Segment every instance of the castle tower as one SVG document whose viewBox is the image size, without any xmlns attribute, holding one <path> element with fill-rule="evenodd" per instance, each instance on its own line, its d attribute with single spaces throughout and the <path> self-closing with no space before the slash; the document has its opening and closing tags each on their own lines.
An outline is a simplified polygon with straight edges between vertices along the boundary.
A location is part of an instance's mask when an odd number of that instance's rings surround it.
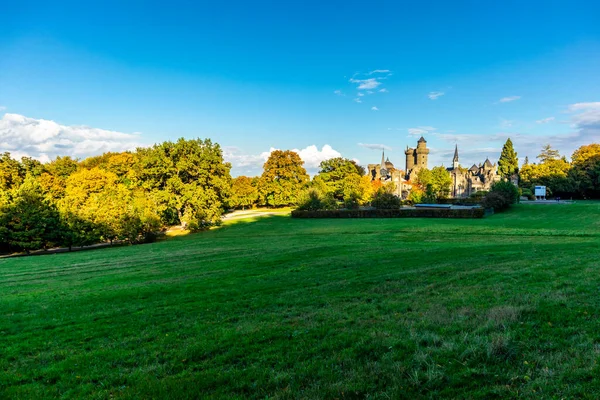
<svg viewBox="0 0 600 400">
<path fill-rule="evenodd" d="M 407 148 L 405 152 L 406 158 L 406 169 L 405 169 L 407 176 L 414 167 L 415 161 L 415 153 L 414 155 L 415 150 L 414 149 L 407 146 Z"/>
<path fill-rule="evenodd" d="M 421 137 L 418 142 L 416 152 L 415 167 L 420 168 L 427 168 L 428 156 L 428 155 L 430 151 L 426 146 L 426 140 L 422 137 Z"/>
<path fill-rule="evenodd" d="M 457 169 L 459 168 L 459 164 L 458 149 L 456 144 L 455 151 L 453 161 L 453 169 Z"/>
</svg>

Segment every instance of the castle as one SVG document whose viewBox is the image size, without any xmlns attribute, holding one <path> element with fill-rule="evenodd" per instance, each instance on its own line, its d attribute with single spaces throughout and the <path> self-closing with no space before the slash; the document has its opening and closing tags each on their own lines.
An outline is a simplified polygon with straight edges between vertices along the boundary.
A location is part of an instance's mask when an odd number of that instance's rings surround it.
<svg viewBox="0 0 600 400">
<path fill-rule="evenodd" d="M 481 164 L 477 165 L 473 164 L 469 169 L 463 168 L 459 165 L 458 147 L 456 146 L 451 168 L 446 168 L 452 177 L 451 196 L 456 198 L 463 197 L 467 197 L 478 191 L 487 191 L 491 188 L 492 184 L 500 180 L 500 177 L 497 172 L 497 168 L 496 163 L 492 164 L 488 158 Z"/>
<path fill-rule="evenodd" d="M 368 164 L 368 173 L 372 180 L 379 180 L 384 183 L 391 182 L 395 184 L 395 194 L 405 199 L 412 188 L 411 181 L 414 182 L 419 170 L 428 168 L 428 155 L 430 151 L 427 147 L 427 141 L 422 137 L 418 140 L 416 149 L 407 147 L 405 151 L 406 158 L 405 171 L 396 169 L 383 152 L 380 164 Z M 489 190 L 492 184 L 500 180 L 496 164 L 492 164 L 487 157 L 483 164 L 475 165 L 468 169 L 461 167 L 459 163 L 458 150 L 456 145 L 451 168 L 446 168 L 452 177 L 451 196 L 456 198 L 469 196 L 478 191 Z"/>
</svg>

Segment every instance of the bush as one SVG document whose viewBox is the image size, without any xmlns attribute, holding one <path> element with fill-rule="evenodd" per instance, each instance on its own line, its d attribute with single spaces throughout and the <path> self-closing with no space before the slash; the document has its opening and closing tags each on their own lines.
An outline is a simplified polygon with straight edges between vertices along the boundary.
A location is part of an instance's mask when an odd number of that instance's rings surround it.
<svg viewBox="0 0 600 400">
<path fill-rule="evenodd" d="M 339 208 L 334 198 L 330 195 L 322 195 L 318 190 L 314 189 L 310 189 L 304 193 L 300 196 L 299 203 L 297 209 L 300 210 L 312 211 L 315 210 L 331 210 Z"/>
<path fill-rule="evenodd" d="M 400 208 L 401 203 L 401 199 L 395 195 L 385 190 L 380 189 L 374 196 L 371 205 L 377 209 L 396 209 Z"/>
<path fill-rule="evenodd" d="M 481 190 L 471 194 L 469 197 L 473 199 L 482 200 L 488 193 L 488 191 Z"/>
<path fill-rule="evenodd" d="M 344 197 L 344 208 L 347 209 L 359 209 L 360 205 L 360 196 L 354 192 Z"/>
<path fill-rule="evenodd" d="M 508 201 L 505 196 L 500 193 L 495 192 L 491 192 L 486 195 L 482 201 L 483 207 L 488 208 L 492 208 L 496 211 L 500 211 L 506 209 L 511 205 Z"/>
<path fill-rule="evenodd" d="M 491 188 L 490 193 L 498 193 L 504 196 L 509 206 L 519 201 L 519 191 L 517 187 L 509 181 L 500 181 L 493 184 Z"/>
<path fill-rule="evenodd" d="M 518 201 L 519 197 L 519 189 L 509 181 L 499 181 L 494 184 L 488 194 L 483 198 L 482 205 L 487 208 L 492 208 L 496 211 L 502 211 Z"/>
<path fill-rule="evenodd" d="M 522 196 L 526 197 L 529 200 L 535 200 L 535 196 L 530 189 L 525 188 L 523 189 L 522 190 Z"/>
</svg>

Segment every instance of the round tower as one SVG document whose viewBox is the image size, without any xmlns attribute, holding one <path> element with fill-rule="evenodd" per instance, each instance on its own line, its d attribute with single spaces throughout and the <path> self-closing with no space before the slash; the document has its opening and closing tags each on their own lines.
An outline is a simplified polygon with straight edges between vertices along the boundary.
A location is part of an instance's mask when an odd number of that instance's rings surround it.
<svg viewBox="0 0 600 400">
<path fill-rule="evenodd" d="M 421 137 L 418 142 L 418 143 L 416 151 L 416 166 L 419 168 L 427 168 L 429 150 L 426 146 L 426 140 L 422 137 Z"/>
<path fill-rule="evenodd" d="M 408 146 L 405 152 L 406 156 L 406 169 L 405 171 L 407 175 L 411 172 L 410 171 L 414 168 L 414 149 L 412 148 L 408 148 Z"/>
</svg>

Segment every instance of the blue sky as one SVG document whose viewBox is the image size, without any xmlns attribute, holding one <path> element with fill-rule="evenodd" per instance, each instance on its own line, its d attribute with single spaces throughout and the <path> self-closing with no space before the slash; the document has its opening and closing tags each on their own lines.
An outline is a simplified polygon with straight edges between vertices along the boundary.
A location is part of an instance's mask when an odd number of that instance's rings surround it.
<svg viewBox="0 0 600 400">
<path fill-rule="evenodd" d="M 237 174 L 258 175 L 270 148 L 298 149 L 312 171 L 321 159 L 340 154 L 365 164 L 380 161 L 382 147 L 397 166 L 404 165 L 403 149 L 423 135 L 432 149 L 430 165 L 450 164 L 455 143 L 459 148 L 464 166 L 490 158 L 494 162 L 506 137 L 512 137 L 520 157 L 534 159 L 542 145 L 549 142 L 569 156 L 577 146 L 600 140 L 600 3 L 589 1 L 523 1 L 323 2 L 240 1 L 198 2 L 72 1 L 42 2 L 20 1 L 3 4 L 0 35 L 0 151 L 46 159 L 63 153 L 79 157 L 184 137 L 208 137 L 222 145 Z"/>
</svg>

